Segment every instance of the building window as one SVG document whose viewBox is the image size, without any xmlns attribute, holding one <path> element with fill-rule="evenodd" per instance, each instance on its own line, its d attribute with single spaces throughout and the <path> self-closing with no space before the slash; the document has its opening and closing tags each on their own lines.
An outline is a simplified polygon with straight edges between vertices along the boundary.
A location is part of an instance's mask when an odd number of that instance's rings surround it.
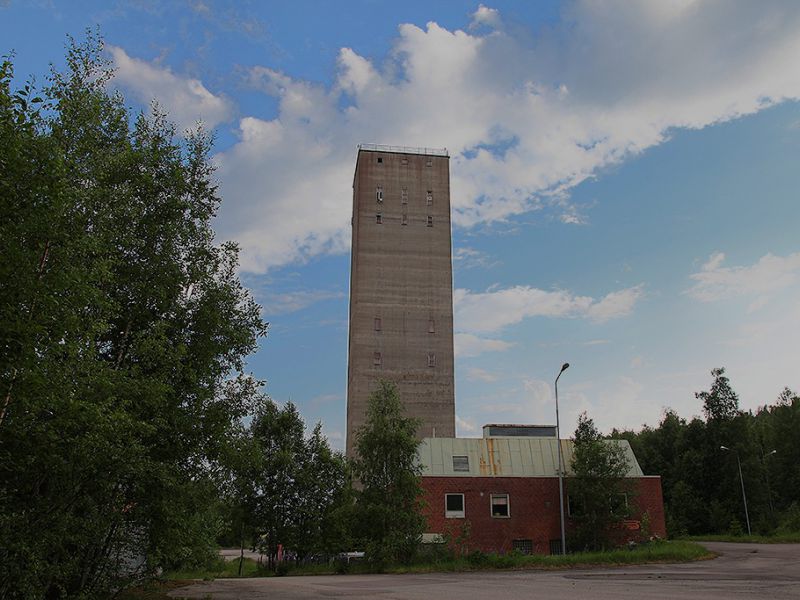
<svg viewBox="0 0 800 600">
<path fill-rule="evenodd" d="M 430 207 L 433 203 L 433 192 L 430 190 L 428 190 L 426 196 L 426 204 Z"/>
<path fill-rule="evenodd" d="M 428 328 L 428 333 L 435 333 L 435 323 L 434 319 L 429 319 Z"/>
<path fill-rule="evenodd" d="M 506 518 L 510 517 L 509 504 L 509 498 L 508 494 L 491 494 L 491 516 L 498 518 Z"/>
<path fill-rule="evenodd" d="M 432 227 L 433 225 L 433 217 L 430 215 L 428 215 L 427 218 L 427 225 L 428 227 Z"/>
<path fill-rule="evenodd" d="M 377 159 L 377 163 L 383 163 L 383 157 L 378 157 Z"/>
<path fill-rule="evenodd" d="M 408 202 L 408 191 L 406 187 L 401 188 L 401 203 L 403 204 L 407 204 Z"/>
<path fill-rule="evenodd" d="M 378 224 L 382 224 L 382 217 L 381 213 L 377 213 L 376 216 L 376 223 Z"/>
<path fill-rule="evenodd" d="M 469 472 L 469 457 L 464 455 L 455 455 L 452 457 L 453 465 L 453 472 Z"/>
<path fill-rule="evenodd" d="M 426 162 L 426 167 L 431 167 L 433 166 L 433 162 L 432 159 L 427 159 Z"/>
<path fill-rule="evenodd" d="M 403 213 L 401 217 L 401 224 L 403 225 L 407 225 L 408 223 L 408 215 L 405 213 Z"/>
<path fill-rule="evenodd" d="M 610 499 L 610 508 L 612 514 L 620 516 L 627 516 L 628 512 L 628 501 L 627 494 L 623 492 L 612 495 Z"/>
<path fill-rule="evenodd" d="M 526 555 L 530 555 L 533 554 L 533 544 L 532 540 L 528 539 L 522 539 L 518 540 L 512 540 L 512 548 L 513 550 Z"/>
<path fill-rule="evenodd" d="M 465 509 L 464 494 L 445 494 L 445 514 L 446 518 L 465 518 Z"/>
<path fill-rule="evenodd" d="M 375 352 L 373 356 L 373 365 L 376 366 L 381 366 L 382 364 L 382 356 L 380 352 Z"/>
<path fill-rule="evenodd" d="M 376 191 L 376 198 L 379 203 L 383 202 L 383 190 L 382 186 L 377 186 Z"/>
<path fill-rule="evenodd" d="M 428 359 L 427 357 L 428 367 L 435 367 L 436 365 L 436 358 L 435 353 L 428 353 Z"/>
<path fill-rule="evenodd" d="M 408 165 L 408 158 L 402 158 L 401 161 L 401 165 L 406 166 Z"/>
<path fill-rule="evenodd" d="M 382 322 L 380 317 L 375 317 L 374 322 L 374 330 L 377 331 L 381 331 L 382 327 Z"/>
</svg>

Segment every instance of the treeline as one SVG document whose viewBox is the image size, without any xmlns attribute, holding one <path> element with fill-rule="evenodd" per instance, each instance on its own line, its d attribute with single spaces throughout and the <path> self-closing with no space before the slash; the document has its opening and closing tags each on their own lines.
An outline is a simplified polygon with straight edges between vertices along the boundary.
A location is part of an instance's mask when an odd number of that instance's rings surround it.
<svg viewBox="0 0 800 600">
<path fill-rule="evenodd" d="M 365 425 L 355 434 L 358 458 L 348 460 L 330 448 L 318 424 L 306 438 L 304 422 L 292 403 L 279 407 L 267 398 L 262 398 L 256 416 L 242 434 L 230 462 L 229 476 L 221 497 L 225 522 L 220 542 L 259 550 L 269 567 L 277 568 L 279 560 L 293 564 L 328 561 L 339 553 L 357 548 L 365 551 L 367 560 L 377 569 L 383 564 L 407 561 L 415 555 L 424 526 L 420 503 L 420 468 L 416 460 L 418 441 L 416 437 L 417 420 L 406 417 L 395 385 L 382 381 L 369 399 Z"/>
<path fill-rule="evenodd" d="M 181 137 L 156 109 L 151 116 L 130 114 L 121 97 L 106 91 L 112 73 L 103 59 L 101 44 L 90 35 L 86 44 L 69 44 L 66 72 L 53 71 L 43 88 L 15 83 L 11 59 L 0 62 L 0 442 L 0 598 L 106 598 L 135 579 L 184 564 L 213 559 L 220 520 L 218 491 L 227 471 L 228 453 L 242 433 L 241 420 L 258 400 L 258 384 L 244 373 L 244 361 L 266 330 L 257 305 L 238 280 L 236 245 L 215 243 L 211 222 L 219 204 L 209 159 L 210 139 L 201 132 Z"/>
<path fill-rule="evenodd" d="M 786 388 L 774 402 L 753 412 L 740 410 L 738 397 L 722 367 L 712 370 L 713 381 L 709 390 L 697 393 L 705 418 L 684 419 L 672 410 L 666 412 L 658 427 L 645 427 L 639 432 L 614 430 L 612 436 L 629 440 L 644 472 L 661 476 L 669 536 L 747 533 L 747 518 L 742 491 L 743 480 L 752 534 L 800 532 L 800 396 Z"/>
<path fill-rule="evenodd" d="M 359 547 L 375 562 L 403 560 L 412 554 L 422 532 L 414 420 L 405 418 L 395 389 L 383 384 L 370 402 L 368 425 L 358 435 L 359 460 L 350 462 L 329 447 L 319 425 L 306 437 L 305 425 L 293 405 L 279 407 L 260 392 L 261 384 L 245 372 L 245 361 L 267 330 L 260 309 L 238 278 L 238 248 L 232 243 L 216 244 L 211 224 L 220 203 L 209 158 L 211 140 L 200 129 L 180 135 L 155 105 L 149 114 L 131 114 L 120 95 L 107 91 L 113 74 L 103 54 L 101 41 L 89 32 L 86 43 L 68 43 L 66 71 L 53 70 L 43 87 L 16 84 L 11 57 L 0 61 L 0 493 L 0 598 L 107 598 L 128 585 L 170 569 L 204 567 L 216 560 L 220 535 L 260 549 L 274 560 L 282 547 L 297 561 Z"/>
</svg>

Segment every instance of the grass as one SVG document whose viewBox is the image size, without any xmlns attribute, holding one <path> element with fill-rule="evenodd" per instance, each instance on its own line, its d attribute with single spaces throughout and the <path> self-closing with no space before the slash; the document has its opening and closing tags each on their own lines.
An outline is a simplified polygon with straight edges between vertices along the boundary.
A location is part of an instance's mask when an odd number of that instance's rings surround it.
<svg viewBox="0 0 800 600">
<path fill-rule="evenodd" d="M 505 555 L 474 553 L 464 557 L 435 560 L 431 557 L 427 561 L 404 565 L 393 565 L 382 568 L 380 572 L 393 574 L 478 571 L 484 570 L 560 569 L 658 563 L 686 562 L 711 558 L 716 555 L 693 541 L 677 540 L 641 545 L 633 549 L 622 549 L 600 552 L 584 552 L 565 555 L 524 555 L 513 553 Z M 192 571 L 179 571 L 166 573 L 164 580 L 126 591 L 117 598 L 120 600 L 167 600 L 167 591 L 189 584 L 196 579 L 238 578 L 238 561 L 220 561 L 211 568 Z M 289 570 L 288 575 L 330 575 L 343 571 L 334 565 L 321 564 L 298 567 Z M 274 576 L 273 572 L 264 569 L 254 560 L 245 558 L 242 577 Z M 345 571 L 351 574 L 364 574 L 377 572 L 371 565 L 364 563 L 352 563 Z"/>
<path fill-rule="evenodd" d="M 238 573 L 239 565 L 239 559 L 226 561 L 221 558 L 210 567 L 187 570 L 172 571 L 165 573 L 165 578 L 172 580 L 212 579 L 221 578 L 233 578 L 240 577 Z M 247 577 L 265 576 L 271 574 L 254 560 L 250 558 L 244 558 L 241 577 Z"/>
<path fill-rule="evenodd" d="M 761 543 L 765 544 L 784 543 L 800 543 L 800 532 L 786 533 L 767 535 L 723 535 L 719 534 L 698 536 L 687 536 L 681 539 L 695 541 L 707 541 L 724 542 L 747 543 Z"/>
<path fill-rule="evenodd" d="M 631 550 L 621 549 L 599 552 L 583 552 L 564 555 L 526 555 L 514 554 L 502 555 L 475 553 L 463 558 L 405 566 L 389 567 L 385 572 L 398 573 L 410 572 L 417 573 L 443 571 L 459 571 L 505 569 L 555 569 L 606 566 L 640 564 L 660 562 L 685 562 L 713 558 L 715 555 L 696 543 L 689 541 L 665 541 L 637 547 Z"/>
</svg>

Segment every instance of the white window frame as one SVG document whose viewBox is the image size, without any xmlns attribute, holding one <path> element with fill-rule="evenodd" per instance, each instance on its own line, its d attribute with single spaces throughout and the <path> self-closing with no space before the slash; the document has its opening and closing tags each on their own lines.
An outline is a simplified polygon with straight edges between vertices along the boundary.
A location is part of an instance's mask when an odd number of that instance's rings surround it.
<svg viewBox="0 0 800 600">
<path fill-rule="evenodd" d="M 502 494 L 490 494 L 490 513 L 492 518 L 510 518 L 510 498 L 508 493 L 504 493 Z M 505 503 L 507 515 L 495 515 L 494 508 L 495 504 L 494 502 L 495 498 L 505 498 L 506 502 Z"/>
<path fill-rule="evenodd" d="M 383 201 L 383 187 L 379 185 L 379 186 L 376 187 L 376 198 L 378 203 L 382 203 Z"/>
<path fill-rule="evenodd" d="M 465 498 L 463 493 L 445 493 L 444 504 L 445 514 L 445 518 L 465 518 Z M 461 507 L 462 507 L 460 511 L 451 511 L 447 509 L 447 501 L 449 496 L 461 496 Z"/>
</svg>

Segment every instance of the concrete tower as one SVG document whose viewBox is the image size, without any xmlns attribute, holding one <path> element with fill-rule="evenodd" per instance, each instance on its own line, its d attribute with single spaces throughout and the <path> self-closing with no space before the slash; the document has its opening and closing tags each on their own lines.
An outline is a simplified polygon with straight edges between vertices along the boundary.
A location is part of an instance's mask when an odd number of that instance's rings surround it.
<svg viewBox="0 0 800 600">
<path fill-rule="evenodd" d="M 356 431 L 364 423 L 368 398 L 379 380 L 384 379 L 396 384 L 408 415 L 422 419 L 418 437 L 455 437 L 452 275 L 449 176 L 449 156 L 446 150 L 364 145 L 359 146 L 354 179 L 350 300 L 347 406 L 347 455 L 353 455 Z"/>
</svg>

